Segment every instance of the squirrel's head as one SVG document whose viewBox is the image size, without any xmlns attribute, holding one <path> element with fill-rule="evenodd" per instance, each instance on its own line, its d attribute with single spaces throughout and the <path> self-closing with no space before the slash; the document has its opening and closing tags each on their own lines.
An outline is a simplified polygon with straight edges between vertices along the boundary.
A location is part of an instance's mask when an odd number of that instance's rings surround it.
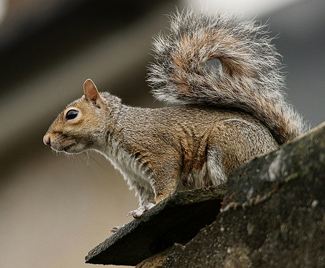
<svg viewBox="0 0 325 268">
<path fill-rule="evenodd" d="M 115 120 L 114 121 L 111 115 L 117 107 L 117 103 L 120 104 L 120 100 L 118 98 L 107 93 L 103 94 L 99 93 L 93 81 L 89 79 L 84 82 L 84 96 L 68 105 L 64 111 L 60 113 L 49 128 L 43 139 L 44 144 L 49 146 L 54 150 L 58 152 L 75 153 L 79 153 L 88 149 L 96 149 L 102 146 L 105 141 L 106 134 L 115 126 L 112 126 Z"/>
</svg>

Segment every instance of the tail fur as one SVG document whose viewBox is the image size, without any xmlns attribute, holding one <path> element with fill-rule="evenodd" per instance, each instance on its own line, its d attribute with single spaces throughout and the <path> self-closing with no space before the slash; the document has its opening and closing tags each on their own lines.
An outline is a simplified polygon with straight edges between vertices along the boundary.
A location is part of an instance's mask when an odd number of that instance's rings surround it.
<svg viewBox="0 0 325 268">
<path fill-rule="evenodd" d="M 302 119 L 285 99 L 284 89 L 284 77 L 281 71 L 282 66 L 279 60 L 280 56 L 272 44 L 264 25 L 257 25 L 254 20 L 240 21 L 234 17 L 222 15 L 212 16 L 205 14 L 195 14 L 189 10 L 171 16 L 171 33 L 165 36 L 161 35 L 156 38 L 154 42 L 155 62 L 150 65 L 148 83 L 153 89 L 154 96 L 159 100 L 172 104 L 201 104 L 238 109 L 242 110 L 251 114 L 267 126 L 278 143 L 282 144 L 293 139 L 304 132 L 304 124 Z M 207 68 L 206 63 L 212 60 L 219 60 L 221 66 Z"/>
</svg>

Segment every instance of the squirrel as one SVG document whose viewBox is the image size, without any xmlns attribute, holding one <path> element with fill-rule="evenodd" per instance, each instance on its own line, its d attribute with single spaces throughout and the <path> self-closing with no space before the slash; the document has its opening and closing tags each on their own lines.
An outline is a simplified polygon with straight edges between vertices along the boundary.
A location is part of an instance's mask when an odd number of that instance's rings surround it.
<svg viewBox="0 0 325 268">
<path fill-rule="evenodd" d="M 139 200 L 139 208 L 128 213 L 137 219 L 146 211 L 174 192 L 225 183 L 231 171 L 256 156 L 275 150 L 281 145 L 296 138 L 306 130 L 302 118 L 286 100 L 283 92 L 284 80 L 280 58 L 264 25 L 258 24 L 253 20 L 239 21 L 237 17 L 220 14 L 214 16 L 204 13 L 195 13 L 189 9 L 170 16 L 170 33 L 158 35 L 154 40 L 154 62 L 149 65 L 148 82 L 155 98 L 171 105 L 161 108 L 141 108 L 124 105 L 119 98 L 107 92 L 99 92 L 91 79 L 86 80 L 83 86 L 84 96 L 70 104 L 58 116 L 49 128 L 43 139 L 44 143 L 56 151 L 74 155 L 87 150 L 95 150 L 102 154 L 122 173 L 130 188 L 134 188 Z M 220 66 L 213 66 L 213 61 L 217 61 Z"/>
</svg>

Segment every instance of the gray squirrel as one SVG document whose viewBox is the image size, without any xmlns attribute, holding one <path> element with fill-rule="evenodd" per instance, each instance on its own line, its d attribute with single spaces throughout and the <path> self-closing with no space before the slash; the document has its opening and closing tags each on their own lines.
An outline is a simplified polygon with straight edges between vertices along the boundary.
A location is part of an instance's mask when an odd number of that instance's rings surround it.
<svg viewBox="0 0 325 268">
<path fill-rule="evenodd" d="M 157 36 L 154 41 L 155 60 L 149 67 L 148 81 L 155 98 L 172 105 L 168 107 L 152 109 L 124 106 L 119 98 L 106 92 L 99 93 L 93 81 L 89 79 L 84 82 L 84 96 L 70 104 L 59 114 L 43 138 L 44 143 L 56 151 L 75 154 L 88 150 L 96 150 L 105 156 L 122 173 L 130 188 L 134 188 L 141 207 L 128 213 L 136 218 L 174 192 L 225 183 L 230 172 L 255 156 L 264 154 L 297 137 L 306 130 L 305 124 L 300 116 L 286 100 L 283 92 L 284 78 L 281 69 L 280 55 L 276 51 L 263 25 L 259 25 L 253 20 L 239 21 L 236 17 L 219 14 L 214 16 L 188 10 L 171 16 L 170 34 Z M 220 66 L 212 66 L 208 63 L 214 60 L 220 61 Z"/>
</svg>

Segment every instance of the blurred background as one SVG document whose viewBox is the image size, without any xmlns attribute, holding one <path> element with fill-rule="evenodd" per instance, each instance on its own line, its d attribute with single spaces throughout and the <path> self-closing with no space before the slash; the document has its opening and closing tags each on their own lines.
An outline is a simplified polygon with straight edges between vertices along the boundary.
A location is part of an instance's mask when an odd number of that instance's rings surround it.
<svg viewBox="0 0 325 268">
<path fill-rule="evenodd" d="M 162 104 L 154 101 L 145 82 L 147 65 L 150 60 L 152 36 L 168 27 L 167 14 L 190 5 L 195 9 L 208 9 L 211 13 L 218 10 L 241 13 L 244 17 L 254 17 L 269 24 L 273 35 L 279 35 L 275 42 L 286 66 L 284 70 L 287 74 L 288 98 L 309 123 L 313 127 L 324 121 L 325 81 L 324 65 L 325 61 L 325 0 L 298 1 L 294 0 L 264 0 L 158 1 L 52 0 L 0 0 L 0 204 L 0 267 L 91 267 L 83 263 L 88 251 L 111 235 L 110 228 L 130 222 L 132 218 L 126 216 L 128 211 L 137 208 L 138 202 L 121 177 L 102 156 L 92 153 L 69 157 L 54 153 L 42 143 L 42 137 L 58 113 L 69 103 L 82 95 L 82 84 L 88 78 L 93 79 L 101 91 L 107 90 L 121 97 L 125 104 L 154 108 Z"/>
</svg>

